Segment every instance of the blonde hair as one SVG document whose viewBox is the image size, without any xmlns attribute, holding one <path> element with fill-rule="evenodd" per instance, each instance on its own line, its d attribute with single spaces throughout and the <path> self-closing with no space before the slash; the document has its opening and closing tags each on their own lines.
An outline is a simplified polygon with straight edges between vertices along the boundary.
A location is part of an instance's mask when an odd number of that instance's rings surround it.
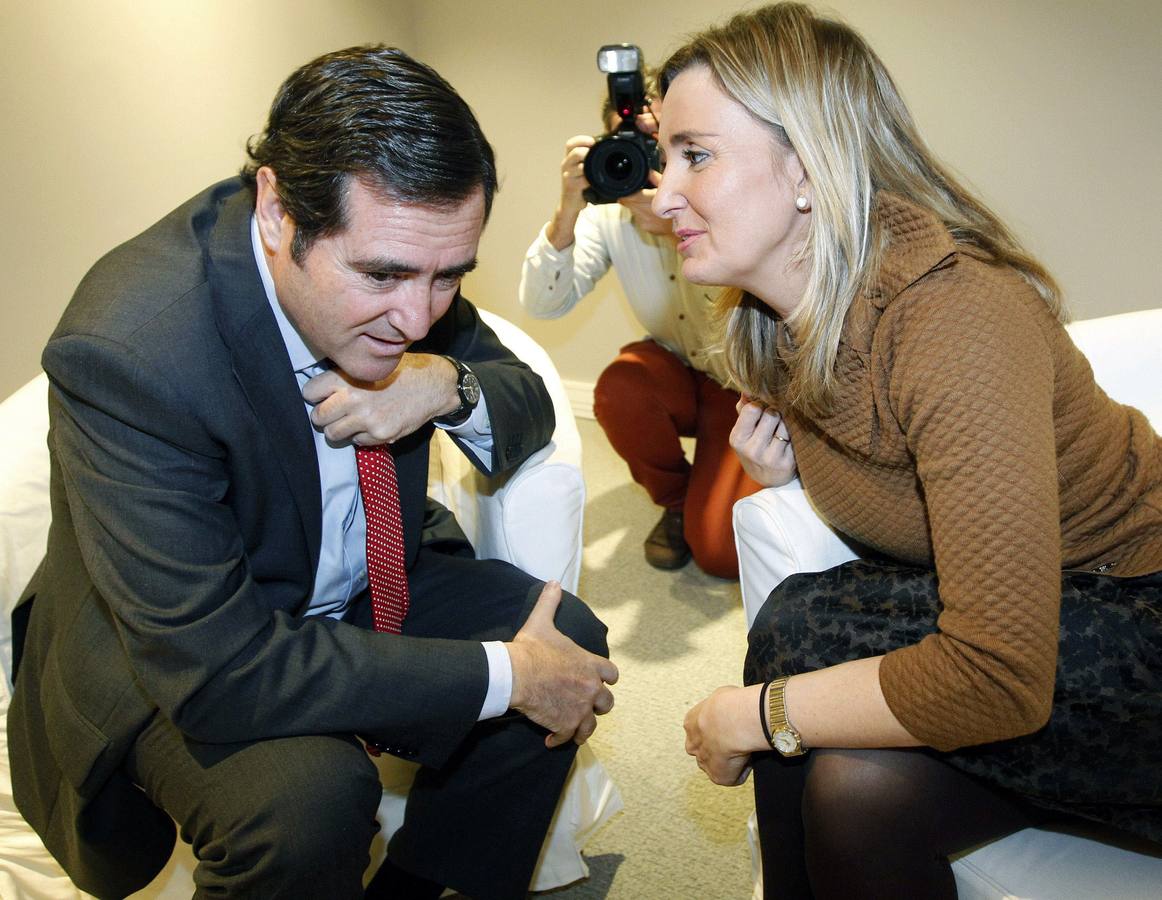
<svg viewBox="0 0 1162 900">
<path fill-rule="evenodd" d="M 905 103 L 882 62 L 860 36 L 845 24 L 819 17 L 800 3 L 779 3 L 735 16 L 726 24 L 696 35 L 663 65 L 660 81 L 663 97 L 674 77 L 691 66 L 706 66 L 724 92 L 769 128 L 777 141 L 796 152 L 812 187 L 812 216 L 802 256 L 809 273 L 805 296 L 785 323 L 759 298 L 736 288 L 726 289 L 719 304 L 726 319 L 726 352 L 731 374 L 746 391 L 769 401 L 780 395 L 792 404 L 815 410 L 826 409 L 835 389 L 835 362 L 844 319 L 856 295 L 874 281 L 886 239 L 871 212 L 878 191 L 890 191 L 936 214 L 957 242 L 981 249 L 996 263 L 1011 266 L 1033 285 L 1055 314 L 1064 319 L 1057 286 L 1046 270 L 1024 250 L 1003 223 L 934 158 L 920 137 Z"/>
</svg>

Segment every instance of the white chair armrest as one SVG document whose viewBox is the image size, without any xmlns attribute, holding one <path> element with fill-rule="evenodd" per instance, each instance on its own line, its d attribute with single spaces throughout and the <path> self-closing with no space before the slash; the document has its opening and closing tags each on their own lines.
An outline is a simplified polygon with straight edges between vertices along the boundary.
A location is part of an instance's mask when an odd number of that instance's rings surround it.
<svg viewBox="0 0 1162 900">
<path fill-rule="evenodd" d="M 581 468 L 581 441 L 572 410 L 558 374 L 546 352 L 521 329 L 497 315 L 481 310 L 481 317 L 514 354 L 542 377 L 553 403 L 556 425 L 552 440 L 513 471 L 491 479 L 478 471 L 446 434 L 438 432 L 431 448 L 428 494 L 451 510 L 475 549 L 477 557 L 507 560 L 540 580 L 557 579 L 566 590 L 576 593 L 581 569 L 583 515 L 585 488 Z M 619 791 L 589 745 L 580 748 L 541 853 L 530 888 L 534 891 L 550 890 L 588 876 L 588 867 L 579 850 L 594 832 L 624 806 Z M 405 791 L 388 788 L 379 812 L 385 838 L 402 823 Z M 398 767 L 400 762 L 392 760 L 387 764 Z"/>
<path fill-rule="evenodd" d="M 49 499 L 49 457 L 46 441 L 48 428 L 47 377 L 42 373 L 0 404 L 0 432 L 5 438 L 0 444 L 0 672 L 0 696 L 7 696 L 11 679 L 11 613 L 19 597 L 45 553 L 51 515 Z"/>
<path fill-rule="evenodd" d="M 1162 430 L 1162 308 L 1073 322 L 1067 328 L 1076 346 L 1085 354 L 1092 367 L 1096 380 L 1106 393 L 1117 402 L 1137 408 L 1145 414 L 1156 431 Z"/>
<path fill-rule="evenodd" d="M 440 433 L 432 445 L 428 493 L 453 513 L 481 559 L 502 559 L 543 580 L 557 579 L 567 591 L 576 592 L 580 574 L 585 486 L 579 466 L 554 460 L 558 448 L 552 441 L 513 472 L 491 480 L 477 471 L 449 438 Z"/>
<path fill-rule="evenodd" d="M 516 325 L 494 313 L 481 309 L 479 313 L 483 322 L 493 330 L 504 345 L 517 357 L 541 377 L 550 396 L 556 417 L 556 425 L 553 436 L 554 449 L 549 460 L 573 464 L 580 469 L 582 457 L 581 440 L 569 399 L 556 368 L 546 351 L 530 336 Z"/>
<path fill-rule="evenodd" d="M 785 485 L 764 489 L 735 503 L 733 510 L 733 521 L 739 564 L 741 589 L 748 630 L 771 591 L 788 576 L 797 572 L 822 571 L 858 557 L 858 553 L 820 518 L 811 504 L 798 478 Z"/>
<path fill-rule="evenodd" d="M 581 444 L 576 422 L 556 368 L 544 350 L 520 328 L 493 313 L 481 310 L 479 315 L 509 349 L 543 378 L 553 404 L 556 424 L 552 440 L 514 471 L 491 479 L 478 471 L 446 435 L 439 431 L 432 446 L 428 494 L 452 511 L 480 557 L 506 560 L 538 578 L 558 580 L 567 591 L 576 592 L 580 575 L 585 488 L 581 470 Z"/>
</svg>

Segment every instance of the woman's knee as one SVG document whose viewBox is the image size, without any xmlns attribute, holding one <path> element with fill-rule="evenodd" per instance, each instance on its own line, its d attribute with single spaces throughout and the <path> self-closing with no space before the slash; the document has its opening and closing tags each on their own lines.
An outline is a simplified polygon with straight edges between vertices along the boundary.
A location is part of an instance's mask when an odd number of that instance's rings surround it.
<svg viewBox="0 0 1162 900">
<path fill-rule="evenodd" d="M 811 756 L 804 791 L 804 806 L 818 811 L 821 816 L 830 816 L 835 810 L 852 808 L 867 809 L 883 805 L 894 793 L 895 772 L 880 765 L 877 756 L 882 751 L 864 750 L 821 749 Z"/>
<path fill-rule="evenodd" d="M 908 777 L 907 757 L 912 751 L 884 750 L 833 750 L 816 750 L 810 763 L 804 787 L 802 815 L 808 844 L 836 858 L 856 858 L 881 852 L 880 845 L 885 841 L 895 846 L 908 845 L 908 834 L 918 829 L 925 830 L 924 801 L 917 793 L 919 786 Z M 868 828 L 868 822 L 878 823 L 875 828 Z"/>
<path fill-rule="evenodd" d="M 930 790 L 924 771 L 927 762 L 917 750 L 826 750 L 815 752 L 806 779 L 802 802 L 802 816 L 806 866 L 814 894 L 821 898 L 858 896 L 871 898 L 913 896 L 940 898 L 957 896 L 954 880 L 940 842 L 938 823 L 940 795 Z"/>
</svg>

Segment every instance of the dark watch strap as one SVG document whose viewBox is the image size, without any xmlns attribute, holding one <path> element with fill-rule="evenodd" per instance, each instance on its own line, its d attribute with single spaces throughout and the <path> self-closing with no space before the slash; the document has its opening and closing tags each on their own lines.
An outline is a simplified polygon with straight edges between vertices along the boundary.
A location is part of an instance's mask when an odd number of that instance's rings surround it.
<svg viewBox="0 0 1162 900">
<path fill-rule="evenodd" d="M 462 424 L 468 420 L 479 401 L 480 395 L 480 385 L 475 375 L 465 363 L 453 357 L 446 355 L 441 355 L 457 369 L 457 390 L 460 400 L 460 407 L 445 415 L 437 417 L 432 420 L 435 424 L 446 427 L 452 427 Z"/>
</svg>

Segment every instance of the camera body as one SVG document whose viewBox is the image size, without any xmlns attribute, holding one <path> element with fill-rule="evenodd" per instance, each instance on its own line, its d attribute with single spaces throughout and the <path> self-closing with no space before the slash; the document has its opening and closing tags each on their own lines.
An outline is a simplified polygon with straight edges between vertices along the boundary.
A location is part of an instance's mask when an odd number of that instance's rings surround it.
<svg viewBox="0 0 1162 900">
<path fill-rule="evenodd" d="M 610 203 L 650 186 L 649 171 L 659 167 L 656 140 L 642 133 L 635 124 L 635 118 L 646 109 L 645 81 L 643 75 L 640 48 L 629 44 L 604 45 L 598 52 L 598 68 L 606 72 L 611 106 L 621 119 L 614 130 L 602 136 L 589 151 L 584 160 L 584 174 L 590 186 L 582 194 L 589 203 Z"/>
</svg>

